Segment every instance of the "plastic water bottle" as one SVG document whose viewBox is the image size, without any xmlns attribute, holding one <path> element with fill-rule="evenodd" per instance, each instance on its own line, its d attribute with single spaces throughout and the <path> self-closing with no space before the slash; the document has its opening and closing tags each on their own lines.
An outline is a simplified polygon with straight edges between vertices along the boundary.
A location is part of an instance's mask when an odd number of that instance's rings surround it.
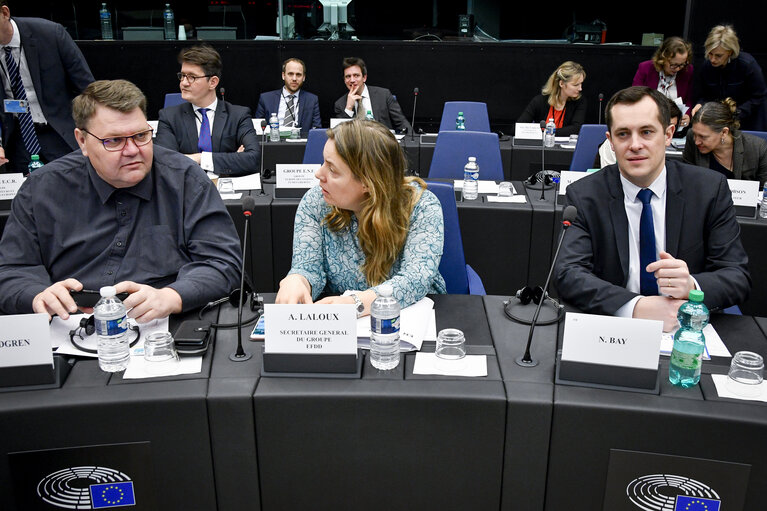
<svg viewBox="0 0 767 511">
<path fill-rule="evenodd" d="M 105 286 L 100 289 L 101 298 L 94 308 L 94 315 L 96 331 L 98 338 L 97 348 L 99 367 L 105 372 L 116 372 L 123 371 L 127 366 L 130 360 L 130 349 L 127 331 L 128 324 L 125 305 L 116 296 L 116 292 L 114 286 Z"/>
<path fill-rule="evenodd" d="M 479 165 L 476 162 L 476 157 L 468 157 L 468 161 L 464 168 L 463 200 L 473 200 L 477 199 L 478 195 Z"/>
<path fill-rule="evenodd" d="M 270 141 L 275 142 L 279 142 L 280 138 L 280 127 L 279 120 L 276 113 L 272 113 L 269 120 L 270 132 Z"/>
<path fill-rule="evenodd" d="M 175 40 L 176 38 L 175 18 L 173 10 L 171 8 L 169 3 L 165 3 L 165 9 L 163 13 L 164 28 L 164 32 L 165 40 Z"/>
<path fill-rule="evenodd" d="M 554 147 L 555 143 L 555 136 L 556 126 L 553 118 L 549 118 L 545 128 L 544 141 L 544 147 Z"/>
<path fill-rule="evenodd" d="M 767 187 L 764 188 L 763 193 L 761 204 L 759 210 L 759 217 L 763 218 L 767 218 Z"/>
<path fill-rule="evenodd" d="M 30 156 L 30 162 L 28 165 L 28 173 L 31 173 L 30 174 L 34 171 L 44 166 L 44 164 L 40 161 L 39 156 L 40 155 L 34 154 Z"/>
<path fill-rule="evenodd" d="M 458 112 L 458 114 L 456 118 L 456 130 L 465 131 L 466 127 L 465 126 L 465 120 L 463 112 Z"/>
<path fill-rule="evenodd" d="M 372 121 L 375 120 L 371 110 L 367 110 L 366 113 L 365 119 L 368 120 Z"/>
<path fill-rule="evenodd" d="M 703 352 L 705 347 L 705 339 L 702 329 L 709 323 L 709 311 L 703 302 L 704 292 L 697 290 L 692 290 L 689 294 L 689 300 L 680 307 L 677 316 L 680 326 L 674 336 L 674 342 L 670 360 L 669 379 L 672 384 L 686 388 L 696 385 L 700 379 Z"/>
<path fill-rule="evenodd" d="M 113 40 L 113 31 L 111 14 L 107 7 L 107 3 L 102 3 L 100 14 L 101 32 L 103 40 Z"/>
<path fill-rule="evenodd" d="M 400 306 L 398 301 L 392 296 L 393 290 L 390 284 L 383 284 L 378 287 L 378 295 L 371 306 L 371 326 L 370 355 L 371 365 L 380 370 L 390 370 L 396 368 L 400 361 Z"/>
</svg>

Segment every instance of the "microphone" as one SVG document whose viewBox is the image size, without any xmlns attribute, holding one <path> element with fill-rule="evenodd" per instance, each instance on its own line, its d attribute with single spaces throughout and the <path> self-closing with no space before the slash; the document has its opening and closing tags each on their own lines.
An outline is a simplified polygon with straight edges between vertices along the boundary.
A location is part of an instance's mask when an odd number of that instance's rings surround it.
<svg viewBox="0 0 767 511">
<path fill-rule="evenodd" d="M 220 88 L 220 92 L 221 100 L 224 101 L 225 99 L 225 88 L 223 87 Z"/>
<path fill-rule="evenodd" d="M 261 154 L 261 166 L 260 173 L 263 186 L 263 180 L 267 179 L 271 177 L 271 172 L 265 169 L 264 168 L 264 154 L 266 146 L 266 136 L 265 129 L 268 123 L 264 118 L 261 122 L 262 135 Z M 261 190 L 261 194 L 264 195 L 264 190 L 262 185 Z"/>
<path fill-rule="evenodd" d="M 417 100 L 419 93 L 419 88 L 415 87 L 413 91 L 414 97 L 413 113 L 412 117 L 411 132 L 411 142 L 414 141 L 415 129 L 414 130 L 415 124 L 415 117 Z"/>
<path fill-rule="evenodd" d="M 599 121 L 598 124 L 602 124 L 602 103 L 604 98 L 604 94 L 603 93 L 599 93 L 598 98 L 599 101 L 598 106 L 599 107 L 598 118 Z"/>
<path fill-rule="evenodd" d="M 244 196 L 242 203 L 242 209 L 245 220 L 243 238 L 243 244 L 241 270 L 240 290 L 238 308 L 237 333 L 237 346 L 236 351 L 229 356 L 230 360 L 237 362 L 249 360 L 253 355 L 245 352 L 242 343 L 242 320 L 243 298 L 245 285 L 244 281 L 245 273 L 245 263 L 248 237 L 249 221 L 255 210 L 255 199 L 250 196 Z"/>
<path fill-rule="evenodd" d="M 566 230 L 577 217 L 577 209 L 571 205 L 566 207 L 563 213 L 562 230 L 547 278 L 543 288 L 543 294 L 538 304 L 530 326 L 529 334 L 525 352 L 523 356 L 517 358 L 514 362 L 523 367 L 534 367 L 538 365 L 538 360 L 532 358 L 530 351 L 534 331 L 542 305 L 547 297 L 547 292 L 552 274 L 561 248 Z"/>
<path fill-rule="evenodd" d="M 544 131 L 542 138 L 542 156 L 541 154 L 542 159 L 541 178 L 541 194 L 539 198 L 540 202 L 545 200 L 544 192 L 545 194 L 545 184 L 543 180 L 543 176 L 545 176 L 545 165 L 544 161 L 545 147 L 545 139 L 546 135 L 545 133 L 547 121 L 544 120 L 539 123 L 541 127 Z"/>
</svg>

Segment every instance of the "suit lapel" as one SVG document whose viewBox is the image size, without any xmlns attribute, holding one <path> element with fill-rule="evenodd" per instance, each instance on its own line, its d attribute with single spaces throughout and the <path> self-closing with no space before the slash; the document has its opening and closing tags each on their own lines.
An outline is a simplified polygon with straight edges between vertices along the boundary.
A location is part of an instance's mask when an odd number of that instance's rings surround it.
<svg viewBox="0 0 767 511">
<path fill-rule="evenodd" d="M 613 172 L 612 168 L 607 177 L 607 182 L 610 195 L 609 207 L 615 238 L 616 246 L 620 261 L 623 278 L 624 287 L 628 279 L 629 261 L 629 255 L 628 222 L 625 209 L 623 191 L 619 175 L 619 171 L 616 166 Z"/>
<path fill-rule="evenodd" d="M 182 118 L 182 127 L 183 133 L 181 134 L 186 142 L 192 149 L 189 149 L 194 153 L 198 152 L 198 147 L 199 135 L 197 129 L 197 119 L 195 114 L 194 107 L 191 103 L 184 103 L 181 116 Z"/>
<path fill-rule="evenodd" d="M 43 90 L 40 79 L 40 67 L 38 61 L 39 56 L 36 40 L 25 30 L 23 30 L 21 25 L 16 21 L 20 33 L 21 43 L 27 63 L 27 66 L 31 76 L 35 92 L 41 107 L 44 102 L 43 94 Z"/>
<path fill-rule="evenodd" d="M 299 118 L 295 120 L 299 121 L 299 126 L 302 130 L 307 129 L 311 129 L 311 122 L 307 119 L 306 114 L 307 109 L 305 107 L 307 97 L 305 93 L 299 93 L 298 108 Z"/>
<path fill-rule="evenodd" d="M 667 177 L 666 206 L 665 220 L 666 226 L 666 251 L 673 256 L 677 258 L 679 242 L 683 223 L 683 218 L 685 203 L 681 182 L 677 171 L 676 164 L 672 161 L 666 160 Z"/>
<path fill-rule="evenodd" d="M 224 101 L 219 99 L 216 110 L 213 126 L 213 130 L 211 135 L 213 152 L 217 152 L 221 151 L 221 142 L 224 129 L 226 126 L 228 115 L 228 110 Z"/>
</svg>

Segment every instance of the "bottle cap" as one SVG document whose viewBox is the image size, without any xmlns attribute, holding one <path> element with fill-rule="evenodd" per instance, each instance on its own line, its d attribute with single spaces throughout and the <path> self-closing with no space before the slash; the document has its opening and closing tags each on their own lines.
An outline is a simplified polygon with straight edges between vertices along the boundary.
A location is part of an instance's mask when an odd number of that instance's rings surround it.
<svg viewBox="0 0 767 511">
<path fill-rule="evenodd" d="M 112 297 L 116 295 L 116 291 L 114 286 L 104 286 L 100 288 L 100 296 L 105 298 L 108 297 Z"/>
<path fill-rule="evenodd" d="M 377 288 L 377 292 L 379 296 L 383 296 L 387 297 L 392 295 L 393 293 L 393 289 L 391 285 L 389 284 L 382 284 Z"/>
<path fill-rule="evenodd" d="M 468 159 L 468 161 L 473 162 L 477 161 L 476 160 L 476 157 L 472 156 L 471 155 Z"/>
<path fill-rule="evenodd" d="M 703 302 L 704 296 L 704 292 L 699 290 L 691 290 L 689 294 L 689 300 L 695 302 Z"/>
<path fill-rule="evenodd" d="M 462 112 L 458 112 L 459 117 L 460 116 L 462 116 L 465 114 Z"/>
<path fill-rule="evenodd" d="M 35 154 L 31 155 L 31 161 L 39 161 L 39 155 Z"/>
</svg>

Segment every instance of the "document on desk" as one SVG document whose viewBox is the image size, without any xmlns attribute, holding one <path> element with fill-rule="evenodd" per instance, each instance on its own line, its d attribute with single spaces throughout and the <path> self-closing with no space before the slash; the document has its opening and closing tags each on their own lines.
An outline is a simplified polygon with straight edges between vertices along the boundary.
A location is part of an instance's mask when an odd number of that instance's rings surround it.
<svg viewBox="0 0 767 511">
<path fill-rule="evenodd" d="M 732 356 L 713 326 L 709 323 L 703 330 L 706 343 L 703 355 L 703 360 L 710 360 L 711 356 L 724 357 L 732 358 Z M 660 351 L 662 356 L 670 356 L 673 346 L 673 337 L 678 328 L 671 332 L 664 332 L 662 336 Z"/>
<path fill-rule="evenodd" d="M 91 316 L 90 314 L 79 314 L 75 315 L 71 315 L 66 321 L 57 316 L 52 319 L 50 326 L 50 333 L 52 345 L 55 353 L 87 357 L 96 358 L 98 354 L 86 352 L 77 348 L 71 343 L 69 332 L 78 328 L 81 319 L 87 318 Z M 133 349 L 140 347 L 143 349 L 143 339 L 152 333 L 157 332 L 168 332 L 168 318 L 163 318 L 139 325 L 140 339 Z M 78 343 L 88 349 L 97 350 L 97 336 L 95 333 L 89 336 L 83 334 L 83 338 L 81 342 L 78 338 Z M 129 329 L 128 334 L 129 341 L 133 339 L 135 334 Z M 134 326 L 137 324 L 130 318 L 129 323 Z"/>
<path fill-rule="evenodd" d="M 260 173 L 255 173 L 249 175 L 237 177 L 232 178 L 234 190 L 260 190 L 261 186 Z"/>
<path fill-rule="evenodd" d="M 500 203 L 526 203 L 526 197 L 523 195 L 503 196 L 489 195 L 486 198 L 487 202 Z"/>
<path fill-rule="evenodd" d="M 767 381 L 762 381 L 759 385 L 754 385 L 754 389 L 749 389 L 748 395 L 742 395 L 734 392 L 728 388 L 728 375 L 716 374 L 712 374 L 711 376 L 715 384 L 717 394 L 721 397 L 736 399 L 758 401 L 767 402 Z"/>
<path fill-rule="evenodd" d="M 416 356 L 413 370 L 413 374 L 428 375 L 462 376 L 471 377 L 482 377 L 487 376 L 487 355 L 468 355 L 459 360 L 446 360 L 438 358 L 435 353 L 418 352 Z"/>
<path fill-rule="evenodd" d="M 492 180 L 478 180 L 478 193 L 483 194 L 497 194 L 499 189 L 499 184 Z M 462 190 L 464 182 L 463 180 L 454 180 L 454 190 Z"/>
<path fill-rule="evenodd" d="M 130 362 L 123 375 L 123 379 L 136 379 L 178 375 L 183 374 L 192 374 L 201 373 L 203 356 L 188 356 L 180 357 L 178 362 L 168 364 L 165 362 L 148 362 L 144 359 L 143 352 L 143 343 L 139 350 L 137 345 L 131 353 Z"/>
<path fill-rule="evenodd" d="M 425 340 L 436 341 L 436 321 L 433 301 L 426 296 L 419 301 L 401 310 L 400 315 L 400 352 L 419 351 Z M 357 320 L 358 347 L 364 349 L 370 349 L 370 316 L 365 316 Z"/>
</svg>

